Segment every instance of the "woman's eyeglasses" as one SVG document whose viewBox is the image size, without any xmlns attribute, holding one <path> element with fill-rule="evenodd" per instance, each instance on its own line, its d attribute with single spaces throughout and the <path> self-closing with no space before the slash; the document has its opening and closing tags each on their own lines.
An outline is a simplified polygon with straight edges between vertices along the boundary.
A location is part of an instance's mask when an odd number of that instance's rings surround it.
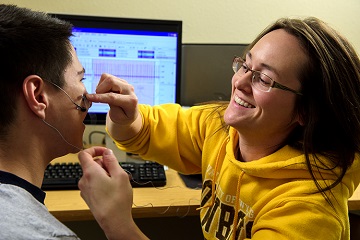
<svg viewBox="0 0 360 240">
<path fill-rule="evenodd" d="M 265 92 L 270 92 L 272 88 L 276 88 L 292 92 L 298 95 L 303 95 L 301 92 L 294 90 L 276 82 L 274 80 L 264 73 L 254 70 L 250 69 L 246 63 L 241 57 L 235 56 L 233 60 L 232 67 L 233 71 L 241 76 L 245 74 L 249 71 L 253 72 L 252 73 L 252 86 L 258 90 Z"/>
</svg>

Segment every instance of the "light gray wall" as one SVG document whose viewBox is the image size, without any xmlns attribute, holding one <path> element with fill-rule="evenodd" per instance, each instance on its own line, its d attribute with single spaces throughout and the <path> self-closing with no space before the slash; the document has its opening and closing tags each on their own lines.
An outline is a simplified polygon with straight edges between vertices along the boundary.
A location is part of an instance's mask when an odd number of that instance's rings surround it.
<svg viewBox="0 0 360 240">
<path fill-rule="evenodd" d="M 178 20 L 183 20 L 183 43 L 248 43 L 264 28 L 279 17 L 290 16 L 297 16 L 302 17 L 312 15 L 320 18 L 327 22 L 346 36 L 354 45 L 358 52 L 360 52 L 360 21 L 358 17 L 360 10 L 360 0 L 346 0 L 342 1 L 332 0 L 304 0 L 300 1 L 296 0 L 252 0 L 250 1 L 234 0 L 125 0 L 50 0 L 0 0 L 4 3 L 11 3 L 47 12 L 58 13 L 121 17 L 165 19 Z"/>
</svg>

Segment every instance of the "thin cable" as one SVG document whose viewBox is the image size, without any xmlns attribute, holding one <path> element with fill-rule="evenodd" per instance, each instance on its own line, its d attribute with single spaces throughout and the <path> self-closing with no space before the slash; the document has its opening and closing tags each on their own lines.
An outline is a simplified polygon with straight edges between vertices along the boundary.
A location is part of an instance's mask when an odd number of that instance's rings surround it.
<svg viewBox="0 0 360 240">
<path fill-rule="evenodd" d="M 86 105 L 87 99 L 86 97 L 83 93 L 81 96 L 82 99 L 85 103 L 85 107 L 83 107 L 76 103 L 75 102 L 65 90 L 56 84 L 52 82 L 48 81 L 45 81 L 51 84 L 61 90 L 69 99 L 76 107 L 76 109 L 81 110 L 79 111 L 86 112 L 88 109 L 87 103 Z"/>
<path fill-rule="evenodd" d="M 57 132 L 63 140 L 64 141 L 69 145 L 79 150 L 80 151 L 84 149 L 82 148 L 80 148 L 74 145 L 67 141 L 58 129 L 49 123 L 47 122 L 43 119 L 42 120 L 43 122 Z"/>
<path fill-rule="evenodd" d="M 122 169 L 130 176 L 130 180 L 137 184 L 141 186 L 143 185 L 147 185 L 150 184 L 156 189 L 160 190 L 164 190 L 172 188 L 178 188 L 176 187 L 180 188 L 180 186 L 176 186 L 162 187 L 155 186 L 153 182 L 151 181 L 143 182 L 141 183 L 136 181 L 133 177 L 132 173 L 125 169 Z"/>
<path fill-rule="evenodd" d="M 130 176 L 130 180 L 140 185 L 145 185 L 151 183 L 154 188 L 160 190 L 164 190 L 172 188 L 181 188 L 181 186 L 177 186 L 161 187 L 155 187 L 152 181 L 149 181 L 144 183 L 140 183 L 134 180 L 132 173 L 125 169 L 122 169 Z M 189 199 L 188 203 L 188 207 L 186 212 L 182 215 L 177 215 L 177 217 L 182 218 L 186 217 L 189 214 L 191 206 L 191 200 L 200 201 L 199 199 Z M 151 203 L 149 203 L 139 206 L 141 205 L 138 205 L 133 202 L 133 205 L 137 208 L 151 206 L 149 207 L 153 207 L 155 206 Z M 172 202 L 164 211 L 157 213 L 161 215 L 162 215 L 169 211 L 169 209 L 173 206 Z M 179 213 L 179 211 L 180 207 L 177 207 L 176 212 Z"/>
<path fill-rule="evenodd" d="M 100 134 L 105 136 L 103 137 L 106 137 L 106 133 L 102 131 L 94 131 L 90 132 L 90 133 L 88 137 L 89 141 L 89 144 L 92 144 L 92 135 L 95 134 Z"/>
<path fill-rule="evenodd" d="M 201 200 L 192 198 L 190 199 L 189 199 L 188 203 L 188 207 L 186 212 L 184 213 L 186 214 L 181 215 L 177 215 L 177 217 L 182 218 L 186 217 L 189 214 L 191 206 L 191 200 L 197 201 L 201 202 L 199 201 Z M 162 214 L 164 214 L 169 211 L 169 210 L 173 205 L 174 204 L 170 204 L 165 211 L 164 211 L 158 214 L 164 215 Z M 179 213 L 180 207 L 177 207 L 176 212 L 177 213 Z"/>
</svg>

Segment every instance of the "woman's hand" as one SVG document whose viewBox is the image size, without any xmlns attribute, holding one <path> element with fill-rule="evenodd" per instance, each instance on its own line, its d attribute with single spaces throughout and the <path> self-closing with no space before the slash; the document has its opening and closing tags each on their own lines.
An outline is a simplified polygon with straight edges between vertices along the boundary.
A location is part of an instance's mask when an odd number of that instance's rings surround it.
<svg viewBox="0 0 360 240">
<path fill-rule="evenodd" d="M 109 115 L 112 121 L 117 124 L 125 125 L 129 125 L 134 122 L 138 115 L 138 99 L 134 91 L 134 87 L 126 81 L 109 74 L 102 74 L 96 89 L 96 94 L 87 94 L 86 96 L 91 102 L 108 103 L 110 108 Z"/>
<path fill-rule="evenodd" d="M 134 87 L 126 81 L 109 74 L 103 73 L 97 86 L 95 94 L 87 94 L 86 96 L 89 101 L 94 102 L 105 103 L 109 105 L 110 109 L 107 116 L 106 125 L 111 136 L 116 140 L 121 141 L 129 139 L 136 135 L 140 130 L 142 126 L 142 118 L 138 109 L 138 99 L 134 91 Z"/>
</svg>

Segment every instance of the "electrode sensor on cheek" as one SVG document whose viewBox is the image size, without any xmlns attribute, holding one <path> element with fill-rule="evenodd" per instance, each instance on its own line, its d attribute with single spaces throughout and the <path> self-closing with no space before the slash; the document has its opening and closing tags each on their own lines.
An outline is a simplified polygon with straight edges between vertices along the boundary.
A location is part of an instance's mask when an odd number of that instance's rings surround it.
<svg viewBox="0 0 360 240">
<path fill-rule="evenodd" d="M 88 109 L 89 108 L 83 107 L 77 104 L 73 101 L 73 102 L 76 106 L 76 109 L 80 110 L 82 112 L 86 112 Z M 85 95 L 83 94 L 81 97 L 82 101 L 86 102 L 84 103 L 88 102 L 88 101 Z"/>
</svg>

